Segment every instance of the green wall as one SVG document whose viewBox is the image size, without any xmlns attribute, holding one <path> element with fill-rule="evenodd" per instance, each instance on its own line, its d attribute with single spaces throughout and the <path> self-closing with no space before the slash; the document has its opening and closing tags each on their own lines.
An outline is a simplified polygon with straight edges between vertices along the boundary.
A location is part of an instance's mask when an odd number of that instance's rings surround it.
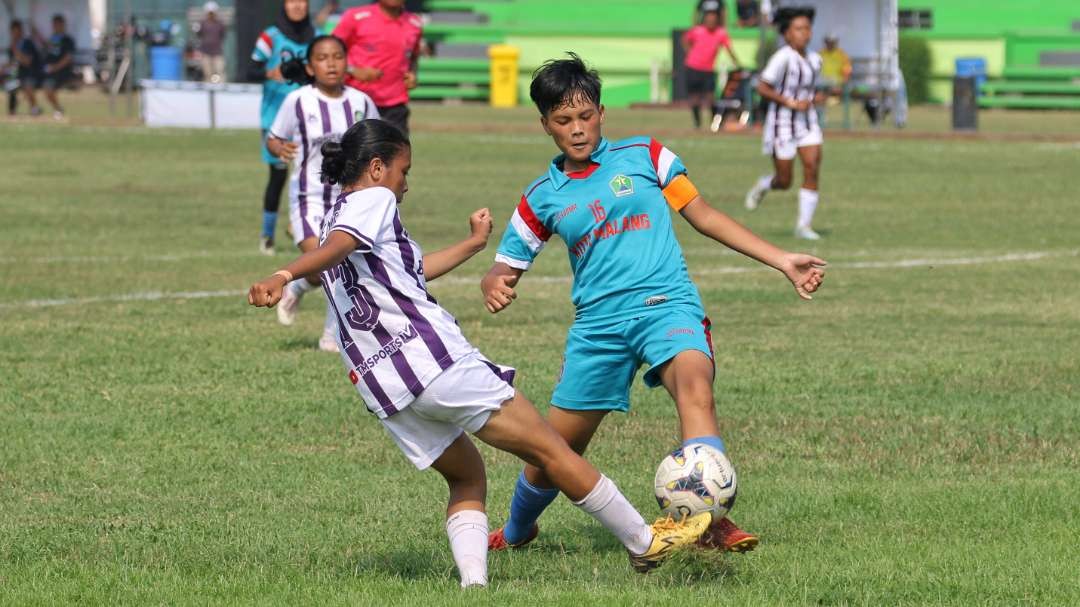
<svg viewBox="0 0 1080 607">
<path fill-rule="evenodd" d="M 524 35 L 509 35 L 505 42 L 520 49 L 520 96 L 524 104 L 528 99 L 528 89 L 531 73 L 544 61 L 561 56 L 567 51 L 574 51 L 600 72 L 603 79 L 603 102 L 610 107 L 623 107 L 636 102 L 647 102 L 650 97 L 649 71 L 654 61 L 660 65 L 662 73 L 671 70 L 671 37 L 617 37 L 613 36 L 595 37 Z M 737 39 L 732 44 L 740 61 L 752 63 L 757 46 L 757 40 Z M 722 51 L 718 66 L 732 67 L 730 58 Z M 670 84 L 666 77 L 660 82 L 665 99 L 669 96 Z"/>
<path fill-rule="evenodd" d="M 1069 30 L 1073 20 L 1080 20 L 1080 1 L 1076 0 L 899 0 L 899 9 L 931 9 L 933 14 L 933 27 L 929 32 L 937 35 L 960 36 L 984 36 L 1003 35 L 1007 32 L 1019 30 L 1047 30 L 1063 33 Z"/>
</svg>

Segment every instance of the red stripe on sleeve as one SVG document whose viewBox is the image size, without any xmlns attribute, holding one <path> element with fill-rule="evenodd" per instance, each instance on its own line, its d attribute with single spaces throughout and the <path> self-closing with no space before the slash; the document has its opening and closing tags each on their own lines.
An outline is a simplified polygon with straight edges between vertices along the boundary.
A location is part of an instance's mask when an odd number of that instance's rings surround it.
<svg viewBox="0 0 1080 607">
<path fill-rule="evenodd" d="M 264 31 L 260 35 L 259 39 L 268 46 L 267 47 L 272 49 L 273 46 L 271 37 Z"/>
<path fill-rule="evenodd" d="M 654 138 L 650 138 L 649 150 L 650 156 L 654 170 L 658 175 L 658 162 L 660 154 L 663 148 L 662 144 Z"/>
<path fill-rule="evenodd" d="M 548 241 L 551 236 L 551 232 L 545 227 L 535 214 L 529 205 L 525 196 L 522 196 L 521 200 L 517 208 L 519 214 L 535 235 L 543 241 Z"/>
</svg>

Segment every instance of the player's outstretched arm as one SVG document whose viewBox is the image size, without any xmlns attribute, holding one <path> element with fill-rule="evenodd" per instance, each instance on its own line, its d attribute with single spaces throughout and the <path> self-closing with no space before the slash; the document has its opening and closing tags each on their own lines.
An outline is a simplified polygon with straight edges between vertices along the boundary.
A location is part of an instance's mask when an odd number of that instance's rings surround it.
<svg viewBox="0 0 1080 607">
<path fill-rule="evenodd" d="M 423 256 L 424 274 L 427 281 L 433 280 L 449 272 L 466 261 L 486 247 L 492 230 L 492 221 L 489 209 L 483 208 L 472 213 L 469 218 L 470 226 L 470 236 L 464 240 L 447 248 Z"/>
<path fill-rule="evenodd" d="M 780 271 L 790 280 L 800 297 L 807 300 L 812 299 L 811 294 L 819 288 L 824 277 L 825 261 L 814 256 L 786 252 L 758 236 L 725 214 L 713 208 L 698 195 L 680 210 L 684 218 L 699 232 L 732 249 Z"/>
<path fill-rule="evenodd" d="M 341 231 L 332 231 L 322 245 L 315 249 L 303 254 L 294 261 L 267 278 L 251 286 L 248 296 L 249 304 L 259 307 L 273 307 L 281 298 L 284 287 L 293 280 L 319 273 L 338 264 L 359 246 L 359 242 L 353 237 Z"/>
<path fill-rule="evenodd" d="M 517 296 L 514 289 L 524 271 L 510 266 L 501 262 L 496 262 L 482 280 L 481 289 L 484 295 L 486 309 L 491 313 L 496 313 L 509 306 Z"/>
</svg>

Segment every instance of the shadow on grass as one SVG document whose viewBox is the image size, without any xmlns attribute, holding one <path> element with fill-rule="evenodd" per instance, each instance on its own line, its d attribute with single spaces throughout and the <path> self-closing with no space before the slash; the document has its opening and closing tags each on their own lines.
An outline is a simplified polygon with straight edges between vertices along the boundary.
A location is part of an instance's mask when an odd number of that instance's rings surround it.
<svg viewBox="0 0 1080 607">
<path fill-rule="evenodd" d="M 445 559 L 433 559 L 430 555 L 420 552 L 404 550 L 397 550 L 353 556 L 342 564 L 342 569 L 350 576 L 383 573 L 390 577 L 413 581 L 446 578 L 452 573 L 456 579 L 456 572 L 448 570 L 445 565 Z"/>
<path fill-rule="evenodd" d="M 691 586 L 697 584 L 714 585 L 732 580 L 739 572 L 735 560 L 744 557 L 717 550 L 692 547 L 675 553 L 662 566 L 645 576 L 635 576 L 644 583 L 665 586 Z M 570 558 L 575 554 L 586 552 L 601 554 L 615 553 L 625 558 L 626 552 L 621 543 L 601 526 L 594 524 L 587 524 L 564 530 L 556 538 L 549 534 L 546 542 L 543 535 L 526 548 L 515 550 L 515 554 L 527 556 L 532 555 L 547 560 L 563 556 Z M 567 545 L 563 540 L 569 540 L 574 545 Z"/>
<path fill-rule="evenodd" d="M 293 337 L 279 342 L 279 351 L 318 351 L 318 338 L 302 337 Z"/>
</svg>

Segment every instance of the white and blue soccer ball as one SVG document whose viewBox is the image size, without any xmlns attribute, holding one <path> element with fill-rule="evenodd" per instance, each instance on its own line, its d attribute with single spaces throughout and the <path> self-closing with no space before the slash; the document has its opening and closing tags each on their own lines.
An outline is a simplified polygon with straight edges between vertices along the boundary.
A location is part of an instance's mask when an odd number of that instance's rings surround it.
<svg viewBox="0 0 1080 607">
<path fill-rule="evenodd" d="M 725 454 L 715 448 L 702 444 L 692 444 L 675 450 L 666 456 L 658 467 L 654 482 L 655 496 L 662 511 L 676 519 L 710 511 L 715 521 L 725 516 L 734 504 L 737 492 L 737 482 L 735 470 Z"/>
</svg>

